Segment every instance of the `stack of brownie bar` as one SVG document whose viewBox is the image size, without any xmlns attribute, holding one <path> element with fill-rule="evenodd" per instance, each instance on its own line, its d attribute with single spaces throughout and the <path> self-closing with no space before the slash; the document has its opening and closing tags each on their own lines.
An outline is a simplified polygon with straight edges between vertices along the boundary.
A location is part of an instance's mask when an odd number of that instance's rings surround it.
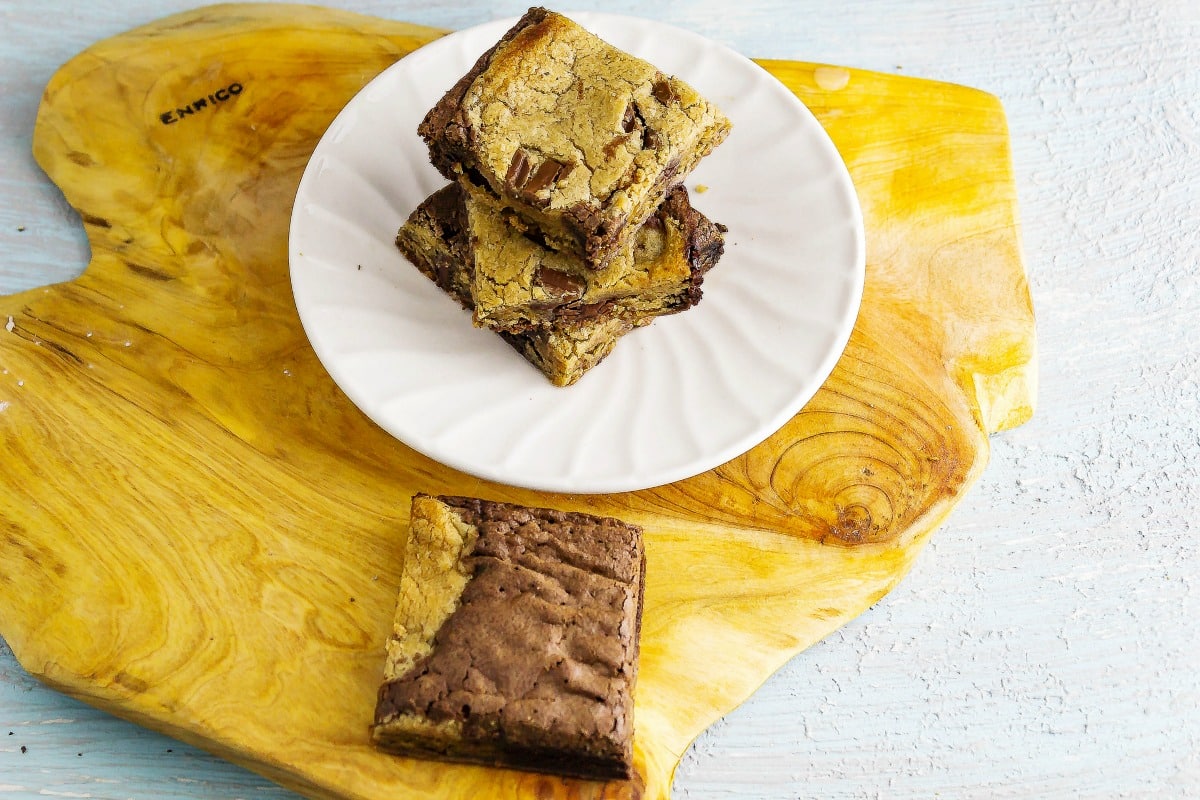
<svg viewBox="0 0 1200 800">
<path fill-rule="evenodd" d="M 661 316 L 685 310 L 700 301 L 703 276 L 722 256 L 724 229 L 692 207 L 682 181 L 729 133 L 730 123 L 720 111 L 685 83 L 606 43 L 563 16 L 536 7 L 524 15 L 427 114 L 419 127 L 434 166 L 453 183 L 427 198 L 397 234 L 397 245 L 411 262 L 472 313 L 475 325 L 495 330 L 558 386 L 570 385 L 611 352 L 620 336 Z"/>
</svg>

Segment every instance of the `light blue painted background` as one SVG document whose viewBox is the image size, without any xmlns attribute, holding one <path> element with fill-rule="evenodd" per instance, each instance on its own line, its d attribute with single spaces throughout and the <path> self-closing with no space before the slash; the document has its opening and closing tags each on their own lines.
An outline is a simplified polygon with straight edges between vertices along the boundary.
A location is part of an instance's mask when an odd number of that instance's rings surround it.
<svg viewBox="0 0 1200 800">
<path fill-rule="evenodd" d="M 1194 798 L 1200 795 L 1200 429 L 1197 397 L 1200 356 L 1200 11 L 1186 0 L 1122 0 L 798 2 L 764 0 L 640 3 L 579 1 L 568 7 L 652 16 L 725 42 L 748 55 L 821 61 L 965 83 L 999 95 L 1009 114 L 1027 260 L 1039 316 L 1042 380 L 1039 411 L 1032 424 L 993 439 L 993 459 L 980 483 L 951 517 L 901 586 L 861 618 L 792 661 L 743 707 L 710 730 L 690 749 L 676 779 L 676 798 Z M 57 695 L 31 680 L 0 645 L 0 799 L 46 796 L 113 798 L 285 798 L 293 796 L 240 769 Z M 6 2 L 0 11 L 0 293 L 73 277 L 87 260 L 78 219 L 31 161 L 30 134 L 40 92 L 57 66 L 94 41 L 194 3 L 176 0 L 152 8 L 132 0 Z M 352 10 L 445 27 L 461 27 L 524 10 L 522 2 L 338 2 Z"/>
</svg>

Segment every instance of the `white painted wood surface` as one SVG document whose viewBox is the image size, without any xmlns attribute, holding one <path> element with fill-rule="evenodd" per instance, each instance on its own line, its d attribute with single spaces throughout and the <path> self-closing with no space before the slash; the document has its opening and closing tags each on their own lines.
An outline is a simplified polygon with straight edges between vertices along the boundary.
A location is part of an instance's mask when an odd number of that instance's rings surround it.
<svg viewBox="0 0 1200 800">
<path fill-rule="evenodd" d="M 994 438 L 992 463 L 902 585 L 863 617 L 792 661 L 743 707 L 706 733 L 689 751 L 675 781 L 676 798 L 1197 798 L 1200 786 L 1200 223 L 1200 6 L 1187 0 L 887 1 L 834 4 L 808 0 L 670 1 L 648 7 L 630 0 L 579 1 L 563 6 L 652 16 L 725 42 L 748 55 L 821 61 L 965 83 L 999 95 L 1009 114 L 1027 261 L 1039 316 L 1042 385 L 1038 414 L 1028 426 Z M 39 686 L 0 645 L 0 797 L 190 798 L 291 798 L 288 792 L 203 753 L 88 708 Z M 29 139 L 40 92 L 57 66 L 93 41 L 197 3 L 97 0 L 82 6 L 63 0 L 0 3 L 0 293 L 72 278 L 86 262 L 86 245 L 77 218 L 31 160 Z M 335 3 L 356 11 L 457 28 L 524 10 L 523 2 L 398 0 Z"/>
</svg>

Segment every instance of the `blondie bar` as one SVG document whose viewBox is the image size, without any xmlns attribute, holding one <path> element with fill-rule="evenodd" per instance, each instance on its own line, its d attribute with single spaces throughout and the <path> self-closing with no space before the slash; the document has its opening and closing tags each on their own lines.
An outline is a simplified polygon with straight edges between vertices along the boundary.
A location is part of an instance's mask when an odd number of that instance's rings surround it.
<svg viewBox="0 0 1200 800">
<path fill-rule="evenodd" d="M 632 770 L 633 694 L 636 681 L 644 574 L 644 553 L 640 528 L 615 519 L 459 497 L 433 497 L 421 494 L 414 497 L 393 629 L 388 641 L 384 678 L 378 694 L 372 737 L 379 748 L 403 755 L 494 765 L 595 779 L 629 778 Z"/>
<path fill-rule="evenodd" d="M 467 225 L 464 190 L 456 184 L 451 184 L 432 195 L 415 210 L 397 234 L 396 243 L 403 254 L 422 272 L 467 310 L 472 309 L 471 274 L 472 257 Z M 630 320 L 609 316 L 600 316 L 587 320 L 569 320 L 519 333 L 499 332 L 504 339 L 557 386 L 569 386 L 607 356 L 620 338 L 635 326 Z"/>
<path fill-rule="evenodd" d="M 465 198 L 473 261 L 472 294 L 475 324 L 515 332 L 560 321 L 590 321 L 614 315 L 639 324 L 657 316 L 683 311 L 701 300 L 703 275 L 719 260 L 724 248 L 722 228 L 691 207 L 686 188 L 677 185 L 669 192 L 663 205 L 639 228 L 629 248 L 600 270 L 587 270 L 575 256 L 550 250 L 528 233 L 522 235 L 510 209 L 468 192 Z"/>
<path fill-rule="evenodd" d="M 428 144 L 432 163 L 450 180 L 460 180 L 516 209 L 552 249 L 574 254 L 592 268 L 602 268 L 628 245 L 631 238 L 662 203 L 664 196 L 728 135 L 731 125 L 725 116 L 687 84 L 608 44 L 565 17 L 542 8 L 532 8 L 461 78 L 427 114 L 417 130 Z"/>
</svg>

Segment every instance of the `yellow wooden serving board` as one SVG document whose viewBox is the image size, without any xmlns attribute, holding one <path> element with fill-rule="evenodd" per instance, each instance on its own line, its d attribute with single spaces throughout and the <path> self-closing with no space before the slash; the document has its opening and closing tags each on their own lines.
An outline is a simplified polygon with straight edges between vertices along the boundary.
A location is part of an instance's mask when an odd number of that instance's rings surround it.
<svg viewBox="0 0 1200 800">
<path fill-rule="evenodd" d="M 331 119 L 367 80 L 441 31 L 310 7 L 226 4 L 182 14 L 97 44 L 66 64 L 47 87 L 34 134 L 35 157 L 83 218 L 93 253 L 84 275 L 71 282 L 0 298 L 0 360 L 0 631 L 27 670 L 63 692 L 232 759 L 315 798 L 511 798 L 666 797 L 676 763 L 693 737 L 744 699 L 786 660 L 879 600 L 899 581 L 930 534 L 983 471 L 990 433 L 1022 423 L 1032 414 L 1035 377 L 1034 321 L 1021 259 L 1006 120 L 998 100 L 977 90 L 902 77 L 790 62 L 762 62 L 816 112 L 847 162 L 863 206 L 868 242 L 866 290 L 858 325 L 833 375 L 807 407 L 764 444 L 709 473 L 655 490 L 596 497 L 544 495 L 480 481 L 425 459 L 373 426 L 334 386 L 302 334 L 290 292 L 286 247 L 291 203 L 306 160 Z M 649 561 L 636 715 L 638 782 L 605 785 L 395 758 L 372 751 L 367 735 L 397 585 L 409 497 L 417 491 L 471 495 L 615 515 L 645 526 Z"/>
</svg>

